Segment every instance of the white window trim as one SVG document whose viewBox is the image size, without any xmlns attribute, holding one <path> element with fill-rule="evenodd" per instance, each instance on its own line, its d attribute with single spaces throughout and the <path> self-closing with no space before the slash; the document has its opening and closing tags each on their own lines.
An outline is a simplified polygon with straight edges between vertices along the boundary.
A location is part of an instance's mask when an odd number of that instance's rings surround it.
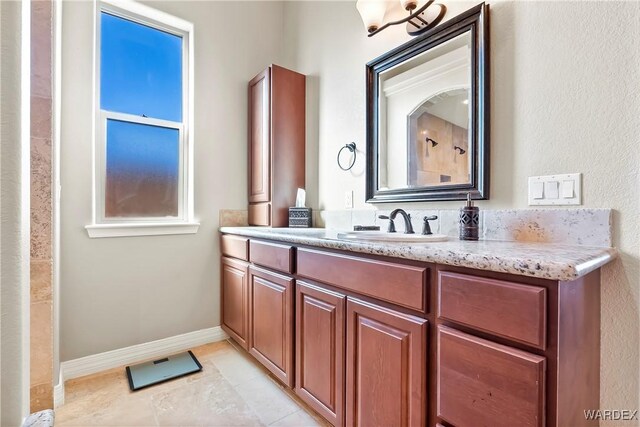
<svg viewBox="0 0 640 427">
<path fill-rule="evenodd" d="M 165 235 L 178 234 L 193 234 L 197 233 L 200 224 L 196 222 L 191 223 L 183 222 L 166 222 L 157 224 L 149 223 L 123 223 L 109 224 L 89 225 L 85 227 L 91 238 L 120 237 L 143 236 Z"/>
<path fill-rule="evenodd" d="M 92 224 L 85 227 L 90 238 L 109 237 L 140 236 L 171 234 L 192 234 L 197 232 L 200 223 L 194 218 L 194 142 L 193 138 L 194 118 L 194 27 L 192 23 L 131 0 L 95 0 L 94 5 L 94 74 L 93 159 Z M 174 122 L 101 110 L 100 105 L 100 15 L 102 11 L 174 34 L 181 36 L 183 41 L 183 122 Z M 158 218 L 138 218 L 104 219 L 105 206 L 106 146 L 106 119 L 112 119 L 177 129 L 180 131 L 180 155 L 179 212 L 178 217 Z"/>
</svg>

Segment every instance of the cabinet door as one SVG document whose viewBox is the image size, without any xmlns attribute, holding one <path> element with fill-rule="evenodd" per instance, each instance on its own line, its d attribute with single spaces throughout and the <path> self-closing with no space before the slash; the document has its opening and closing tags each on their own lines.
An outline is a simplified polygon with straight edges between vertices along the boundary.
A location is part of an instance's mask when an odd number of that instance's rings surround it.
<svg viewBox="0 0 640 427">
<path fill-rule="evenodd" d="M 268 68 L 249 82 L 249 143 L 248 147 L 249 161 L 249 203 L 270 201 L 270 77 L 270 69 Z"/>
<path fill-rule="evenodd" d="M 250 331 L 249 352 L 278 378 L 288 386 L 293 387 L 293 302 L 294 280 L 289 277 L 252 266 L 250 266 Z"/>
<path fill-rule="evenodd" d="M 344 362 L 345 296 L 341 294 L 298 281 L 296 287 L 296 394 L 335 426 L 342 426 L 344 422 Z"/>
<path fill-rule="evenodd" d="M 346 424 L 350 426 L 424 426 L 426 421 L 427 320 L 423 319 L 354 299 L 349 297 L 347 301 L 346 398 Z"/>
<path fill-rule="evenodd" d="M 232 259 L 222 256 L 221 269 L 222 327 L 224 331 L 244 348 L 247 349 L 247 342 L 249 322 L 248 321 L 248 263 L 241 261 Z"/>
<path fill-rule="evenodd" d="M 437 416 L 458 427 L 508 427 L 512 426 L 539 427 L 545 425 L 544 403 L 545 399 L 545 358 L 540 356 L 495 343 L 440 325 L 438 329 L 437 404 Z"/>
</svg>

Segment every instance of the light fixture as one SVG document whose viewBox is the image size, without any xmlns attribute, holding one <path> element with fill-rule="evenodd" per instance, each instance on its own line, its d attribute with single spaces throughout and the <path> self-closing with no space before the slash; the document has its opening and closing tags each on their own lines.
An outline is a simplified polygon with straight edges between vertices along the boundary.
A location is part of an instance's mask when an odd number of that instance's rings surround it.
<svg viewBox="0 0 640 427">
<path fill-rule="evenodd" d="M 413 36 L 417 36 L 436 26 L 443 18 L 447 8 L 441 4 L 433 4 L 435 0 L 400 0 L 401 6 L 410 14 L 405 18 L 395 21 L 384 23 L 384 15 L 385 17 L 388 2 L 385 0 L 357 0 L 356 7 L 359 12 L 370 37 L 390 26 L 406 23 L 406 30 L 409 35 Z"/>
<path fill-rule="evenodd" d="M 356 7 L 361 16 L 366 29 L 370 34 L 374 33 L 382 26 L 387 7 L 387 2 L 383 0 L 357 0 Z"/>
</svg>

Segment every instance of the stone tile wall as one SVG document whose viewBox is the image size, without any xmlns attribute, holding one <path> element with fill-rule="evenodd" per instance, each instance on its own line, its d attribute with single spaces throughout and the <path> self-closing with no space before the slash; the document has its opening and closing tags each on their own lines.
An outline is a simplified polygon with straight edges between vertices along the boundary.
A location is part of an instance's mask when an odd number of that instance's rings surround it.
<svg viewBox="0 0 640 427">
<path fill-rule="evenodd" d="M 53 136 L 52 97 L 52 89 L 53 3 L 49 0 L 33 0 L 31 8 L 31 151 L 31 254 L 30 354 L 30 391 L 32 412 L 53 408 L 53 336 L 52 259 L 52 219 L 53 197 L 52 175 L 53 167 L 52 140 Z"/>
</svg>

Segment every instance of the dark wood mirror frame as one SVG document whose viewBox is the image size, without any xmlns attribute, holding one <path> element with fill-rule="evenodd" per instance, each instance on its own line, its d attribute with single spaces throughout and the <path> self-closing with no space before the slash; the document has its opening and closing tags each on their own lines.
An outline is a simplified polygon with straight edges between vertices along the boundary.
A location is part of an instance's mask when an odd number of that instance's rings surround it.
<svg viewBox="0 0 640 427">
<path fill-rule="evenodd" d="M 366 167 L 366 192 L 367 202 L 406 202 L 452 200 L 465 200 L 468 192 L 474 200 L 489 199 L 489 145 L 490 125 L 489 116 L 489 33 L 488 16 L 489 6 L 482 3 L 420 36 L 373 60 L 366 65 L 366 138 L 367 142 Z M 469 184 L 444 185 L 429 187 L 420 187 L 389 190 L 379 190 L 379 137 L 378 133 L 379 113 L 378 108 L 379 74 L 388 69 L 466 32 L 470 32 L 472 45 L 471 66 L 472 70 L 471 89 L 470 141 L 471 159 Z"/>
</svg>

